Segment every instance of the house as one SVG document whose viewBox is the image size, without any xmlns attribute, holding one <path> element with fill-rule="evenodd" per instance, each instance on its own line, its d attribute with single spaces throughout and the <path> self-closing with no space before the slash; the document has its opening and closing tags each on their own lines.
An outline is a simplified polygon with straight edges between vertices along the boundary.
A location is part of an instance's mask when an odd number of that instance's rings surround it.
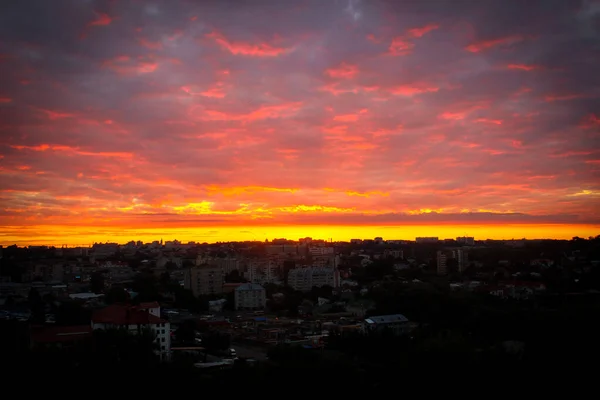
<svg viewBox="0 0 600 400">
<path fill-rule="evenodd" d="M 153 303 L 143 303 L 138 306 L 115 304 L 96 311 L 92 317 L 92 327 L 94 330 L 101 329 L 124 329 L 133 334 L 138 334 L 144 331 L 149 331 L 153 333 L 156 339 L 157 348 L 156 353 L 164 360 L 169 359 L 171 346 L 170 327 L 170 322 L 160 318 L 160 306 L 155 302 Z"/>
<path fill-rule="evenodd" d="M 409 321 L 403 314 L 393 314 L 395 315 L 373 316 L 365 319 L 363 323 L 363 332 L 370 334 L 375 333 L 380 333 L 388 331 L 398 336 L 408 333 L 409 329 Z"/>
<path fill-rule="evenodd" d="M 246 283 L 236 288 L 234 293 L 235 303 L 235 310 L 260 310 L 265 308 L 266 302 L 266 292 L 262 285 L 254 283 Z"/>
<path fill-rule="evenodd" d="M 83 325 L 81 326 L 32 326 L 30 332 L 30 345 L 32 348 L 49 347 L 54 347 L 67 348 L 76 346 L 77 344 L 84 343 L 91 340 L 92 336 L 92 328 L 88 325 Z"/>
</svg>

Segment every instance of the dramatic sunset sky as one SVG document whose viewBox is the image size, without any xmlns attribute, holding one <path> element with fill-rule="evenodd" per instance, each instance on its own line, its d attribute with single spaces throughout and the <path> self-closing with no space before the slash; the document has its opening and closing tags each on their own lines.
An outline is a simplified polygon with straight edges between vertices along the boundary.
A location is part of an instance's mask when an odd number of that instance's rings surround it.
<svg viewBox="0 0 600 400">
<path fill-rule="evenodd" d="M 413 239 L 418 236 L 497 238 L 590 236 L 600 234 L 600 5 L 599 1 L 557 0 L 389 1 L 377 0 L 183 1 L 3 0 L 0 9 L 0 244 L 85 244 L 108 241 L 172 239 L 206 241 L 312 237 L 339 240 L 359 238 Z"/>
</svg>

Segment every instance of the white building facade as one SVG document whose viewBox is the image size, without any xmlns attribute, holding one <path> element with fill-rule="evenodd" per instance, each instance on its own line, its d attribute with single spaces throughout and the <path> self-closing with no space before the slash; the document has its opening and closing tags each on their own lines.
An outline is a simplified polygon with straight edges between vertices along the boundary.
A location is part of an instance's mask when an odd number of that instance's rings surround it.
<svg viewBox="0 0 600 400">
<path fill-rule="evenodd" d="M 235 310 L 261 310 L 265 308 L 266 302 L 266 291 L 261 285 L 254 283 L 245 283 L 236 288 L 234 293 L 235 305 Z"/>
</svg>

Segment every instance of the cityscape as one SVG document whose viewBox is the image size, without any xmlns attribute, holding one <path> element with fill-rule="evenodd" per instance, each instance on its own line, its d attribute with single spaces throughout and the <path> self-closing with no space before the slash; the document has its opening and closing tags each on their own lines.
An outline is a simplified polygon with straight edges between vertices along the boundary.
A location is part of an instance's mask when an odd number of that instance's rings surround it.
<svg viewBox="0 0 600 400">
<path fill-rule="evenodd" d="M 389 364 L 403 371 L 404 361 L 417 371 L 433 358 L 440 366 L 456 362 L 454 352 L 461 351 L 465 367 L 493 364 L 538 366 L 547 361 L 546 347 L 552 342 L 552 357 L 582 357 L 572 342 L 564 350 L 552 340 L 558 334 L 564 341 L 567 333 L 555 325 L 579 322 L 577 313 L 600 304 L 600 236 L 567 240 L 478 240 L 472 236 L 449 239 L 418 237 L 413 240 L 359 239 L 343 242 L 312 239 L 208 243 L 165 241 L 117 243 L 97 243 L 89 247 L 8 246 L 0 248 L 0 321 L 3 333 L 14 340 L 2 343 L 21 358 L 43 365 L 45 351 L 63 351 L 59 364 L 66 368 L 97 363 L 126 368 L 143 365 L 155 373 L 173 374 L 183 368 L 203 376 L 219 376 L 224 379 L 240 368 L 255 379 L 259 363 L 275 368 L 307 363 L 319 369 L 340 357 L 357 357 L 363 362 Z M 92 350 L 108 340 L 115 346 L 126 346 L 111 357 L 123 357 L 120 362 Z M 575 332 L 582 342 L 594 332 Z M 119 336 L 119 332 L 140 341 L 135 344 Z M 551 326 L 557 333 L 536 337 Z M 140 347 L 133 360 L 129 352 L 133 345 Z M 161 364 L 176 366 L 165 372 L 157 366 Z M 294 355 L 293 348 L 306 354 Z"/>
<path fill-rule="evenodd" d="M 7 388 L 31 381 L 23 390 L 38 389 L 45 395 L 169 397 L 183 392 L 195 396 L 402 396 L 403 388 L 422 391 L 472 387 L 498 388 L 502 382 L 520 390 L 520 381 L 580 384 L 565 375 L 596 364 L 600 345 L 600 209 L 600 2 L 596 0 L 6 0 L 0 3 L 0 354 Z M 562 374 L 555 382 L 546 371 Z"/>
</svg>

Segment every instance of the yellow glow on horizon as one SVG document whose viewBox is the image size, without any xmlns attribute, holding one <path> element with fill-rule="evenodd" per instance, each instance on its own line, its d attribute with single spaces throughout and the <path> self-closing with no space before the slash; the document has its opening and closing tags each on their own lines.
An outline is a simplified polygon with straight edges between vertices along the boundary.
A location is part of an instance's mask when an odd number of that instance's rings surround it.
<svg viewBox="0 0 600 400">
<path fill-rule="evenodd" d="M 295 240 L 304 237 L 337 241 L 347 241 L 354 238 L 363 239 L 371 239 L 378 236 L 392 240 L 412 240 L 420 236 L 436 236 L 442 239 L 463 236 L 474 236 L 476 240 L 489 239 L 539 239 L 543 238 L 560 239 L 570 239 L 575 236 L 585 238 L 600 235 L 600 225 L 530 225 L 518 224 L 494 226 L 496 225 L 449 225 L 361 226 L 308 225 L 302 226 L 222 226 L 143 228 L 137 228 L 78 226 L 47 226 L 3 227 L 4 234 L 0 240 L 0 245 L 6 246 L 16 244 L 21 246 L 30 245 L 51 245 L 86 246 L 96 242 L 113 242 L 124 243 L 132 240 L 148 242 L 156 240 L 178 240 L 184 243 L 189 241 L 204 242 L 246 241 L 285 238 Z"/>
</svg>

